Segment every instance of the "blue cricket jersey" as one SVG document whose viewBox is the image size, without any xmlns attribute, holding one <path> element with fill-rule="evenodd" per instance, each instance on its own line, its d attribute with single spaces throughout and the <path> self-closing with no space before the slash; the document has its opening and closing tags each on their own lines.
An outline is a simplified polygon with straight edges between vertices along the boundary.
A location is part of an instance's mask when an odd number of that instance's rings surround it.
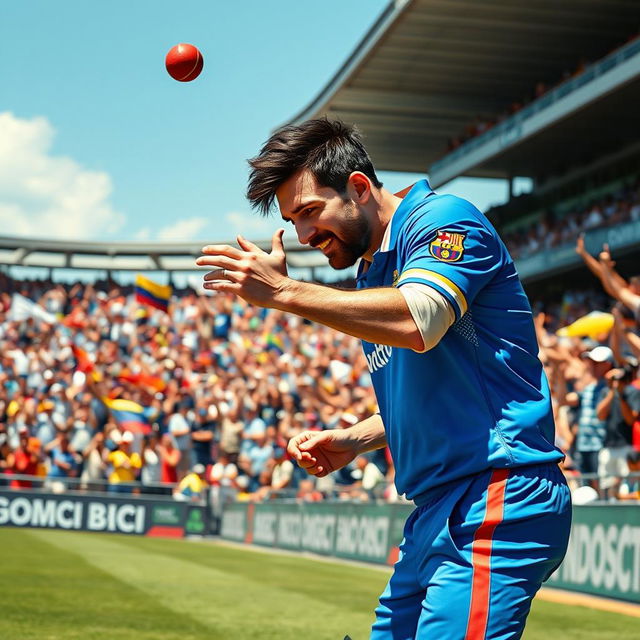
<svg viewBox="0 0 640 640">
<path fill-rule="evenodd" d="M 456 320 L 435 348 L 423 353 L 362 341 L 395 467 L 397 491 L 420 503 L 452 482 L 490 468 L 505 468 L 560 461 L 564 454 L 554 446 L 554 427 L 548 383 L 540 362 L 531 309 L 508 251 L 485 216 L 469 202 L 454 196 L 434 194 L 425 179 L 415 184 L 393 216 L 388 241 L 375 253 L 371 264 L 361 260 L 358 276 L 358 288 L 398 286 L 411 282 L 426 284 L 444 295 L 455 311 Z"/>
</svg>

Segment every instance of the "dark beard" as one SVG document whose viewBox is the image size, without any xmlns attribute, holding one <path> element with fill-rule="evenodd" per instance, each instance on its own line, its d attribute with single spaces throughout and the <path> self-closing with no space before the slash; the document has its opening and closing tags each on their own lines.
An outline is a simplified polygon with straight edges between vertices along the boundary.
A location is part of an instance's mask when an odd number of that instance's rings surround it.
<svg viewBox="0 0 640 640">
<path fill-rule="evenodd" d="M 371 229 L 367 218 L 359 211 L 354 203 L 346 200 L 344 210 L 345 216 L 340 238 L 333 236 L 332 243 L 332 252 L 329 258 L 329 265 L 336 270 L 344 269 L 354 265 L 368 250 L 371 240 Z"/>
</svg>

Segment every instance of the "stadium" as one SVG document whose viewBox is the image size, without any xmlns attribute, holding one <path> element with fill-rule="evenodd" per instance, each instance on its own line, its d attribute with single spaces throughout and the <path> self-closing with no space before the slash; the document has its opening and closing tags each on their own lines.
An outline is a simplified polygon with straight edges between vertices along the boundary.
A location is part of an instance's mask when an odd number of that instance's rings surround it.
<svg viewBox="0 0 640 640">
<path fill-rule="evenodd" d="M 13 640 L 33 638 L 317 638 L 368 637 L 374 604 L 398 558 L 404 522 L 415 505 L 397 492 L 389 449 L 374 450 L 326 477 L 309 476 L 287 453 L 287 441 L 304 431 L 347 429 L 378 410 L 368 364 L 357 339 L 295 315 L 254 306 L 230 294 L 207 295 L 195 264 L 202 243 L 114 243 L 0 236 L 0 534 L 6 614 L 0 622 L 0 636 Z M 636 638 L 640 606 L 640 111 L 640 5 L 633 0 L 532 1 L 392 0 L 310 104 L 291 108 L 290 125 L 325 116 L 357 125 L 377 170 L 427 176 L 433 190 L 446 193 L 454 180 L 496 180 L 506 184 L 507 201 L 484 211 L 510 252 L 533 310 L 540 357 L 549 382 L 562 470 L 572 492 L 573 520 L 568 555 L 535 600 L 524 638 Z M 318 249 L 286 243 L 289 273 L 308 281 L 327 280 L 327 259 Z M 335 282 L 331 285 L 354 287 L 355 271 Z M 598 401 L 587 407 L 585 389 L 597 389 Z M 268 252 L 272 241 L 250 238 Z"/>
</svg>

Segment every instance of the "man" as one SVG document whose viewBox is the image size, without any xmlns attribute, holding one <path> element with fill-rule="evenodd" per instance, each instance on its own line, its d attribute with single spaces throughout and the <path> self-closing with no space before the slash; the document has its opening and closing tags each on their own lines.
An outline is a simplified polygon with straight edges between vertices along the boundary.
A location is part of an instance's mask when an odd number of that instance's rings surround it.
<svg viewBox="0 0 640 640">
<path fill-rule="evenodd" d="M 177 469 L 179 480 L 187 474 L 191 465 L 191 459 L 192 439 L 191 435 L 192 423 L 190 419 L 190 405 L 186 399 L 183 399 L 174 405 L 174 411 L 169 418 L 168 425 L 168 432 L 174 437 L 177 447 L 180 452 L 180 458 Z"/>
<path fill-rule="evenodd" d="M 116 432 L 112 434 L 112 439 L 118 448 L 111 452 L 106 449 L 103 452 L 104 461 L 111 465 L 111 472 L 108 478 L 108 491 L 115 493 L 132 493 L 133 489 L 133 484 L 137 479 L 137 475 L 142 466 L 142 461 L 139 454 L 131 449 L 134 438 L 133 434 L 129 431 L 125 431 L 121 434 Z"/>
<path fill-rule="evenodd" d="M 34 447 L 34 438 L 30 437 L 29 428 L 23 425 L 18 429 L 19 440 L 19 444 L 13 453 L 12 462 L 13 471 L 16 475 L 35 476 L 37 473 L 40 460 L 39 450 Z M 32 480 L 16 479 L 11 481 L 10 488 L 32 488 Z"/>
<path fill-rule="evenodd" d="M 628 454 L 632 452 L 632 427 L 640 412 L 640 390 L 632 386 L 636 367 L 634 363 L 621 368 L 612 369 L 605 375 L 607 386 L 600 393 L 599 400 L 596 410 L 597 417 L 605 423 L 604 447 L 600 450 L 598 457 L 598 472 L 601 490 L 609 490 L 608 496 L 615 497 L 619 492 L 619 488 L 623 478 L 630 474 L 627 462 Z"/>
<path fill-rule="evenodd" d="M 203 464 L 197 463 L 192 468 L 191 472 L 186 475 L 180 482 L 173 495 L 174 499 L 182 501 L 201 501 L 204 497 L 204 493 L 206 486 L 205 473 L 206 469 Z"/>
<path fill-rule="evenodd" d="M 520 638 L 534 593 L 561 561 L 566 549 L 570 523 L 570 497 L 558 465 L 563 454 L 553 446 L 554 430 L 548 386 L 539 360 L 530 307 L 507 251 L 487 219 L 466 200 L 434 194 L 426 180 L 421 180 L 401 199 L 383 188 L 358 135 L 350 126 L 322 119 L 284 128 L 274 134 L 253 161 L 248 192 L 249 201 L 266 213 L 276 199 L 283 219 L 294 225 L 300 242 L 321 249 L 335 270 L 359 263 L 357 290 L 344 290 L 293 280 L 287 274 L 281 228 L 274 236 L 270 255 L 240 236 L 239 249 L 225 245 L 206 246 L 197 264 L 213 267 L 204 280 L 209 290 L 235 293 L 251 303 L 287 311 L 361 338 L 381 411 L 348 428 L 300 433 L 289 442 L 289 454 L 312 475 L 321 477 L 350 463 L 357 455 L 389 445 L 395 466 L 397 489 L 418 505 L 406 523 L 401 556 L 377 608 L 371 639 L 436 638 L 440 639 Z"/>
<path fill-rule="evenodd" d="M 56 438 L 56 420 L 53 413 L 55 406 L 54 402 L 47 399 L 38 406 L 38 411 L 36 417 L 37 423 L 36 434 L 43 446 L 48 444 Z M 62 419 L 58 417 L 58 423 L 62 425 Z"/>
<path fill-rule="evenodd" d="M 286 448 L 277 444 L 273 448 L 273 459 L 274 461 L 271 478 L 271 491 L 276 492 L 292 489 L 292 485 L 294 470 L 294 466 L 287 456 Z"/>
<path fill-rule="evenodd" d="M 209 407 L 203 406 L 199 406 L 195 414 L 193 422 L 191 424 L 191 448 L 194 464 L 199 464 L 205 467 L 209 466 L 212 462 L 212 446 L 214 439 L 214 433 L 217 427 L 217 409 L 214 404 Z"/>
<path fill-rule="evenodd" d="M 565 400 L 566 405 L 577 408 L 576 423 L 573 428 L 575 435 L 573 452 L 580 474 L 596 474 L 598 470 L 598 461 L 600 452 L 603 448 L 606 429 L 605 421 L 598 416 L 598 405 L 602 393 L 607 387 L 606 375 L 612 370 L 614 359 L 613 351 L 609 347 L 601 345 L 581 354 L 588 365 L 583 381 L 584 385 L 580 391 L 568 393 Z M 589 483 L 597 489 L 599 484 L 595 479 Z"/>
<path fill-rule="evenodd" d="M 51 480 L 50 485 L 58 490 L 64 490 L 66 486 L 62 479 L 75 476 L 77 469 L 77 462 L 75 457 L 70 448 L 69 434 L 65 431 L 60 431 L 55 439 L 45 447 L 45 452 L 50 456 L 50 466 L 48 474 L 48 478 Z"/>
</svg>

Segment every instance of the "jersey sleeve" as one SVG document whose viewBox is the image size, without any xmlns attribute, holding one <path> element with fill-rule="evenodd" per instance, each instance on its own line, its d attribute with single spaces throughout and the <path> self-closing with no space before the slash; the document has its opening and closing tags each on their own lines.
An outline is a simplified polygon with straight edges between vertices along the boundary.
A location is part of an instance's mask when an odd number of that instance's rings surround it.
<svg viewBox="0 0 640 640">
<path fill-rule="evenodd" d="M 411 282 L 426 284 L 441 293 L 451 304 L 455 312 L 456 320 L 463 316 L 478 294 L 492 279 L 503 264 L 503 253 L 501 244 L 495 234 L 481 222 L 480 215 L 472 205 L 461 199 L 445 196 L 446 200 L 425 206 L 411 215 L 405 224 L 398 238 L 400 266 L 396 287 Z"/>
</svg>

